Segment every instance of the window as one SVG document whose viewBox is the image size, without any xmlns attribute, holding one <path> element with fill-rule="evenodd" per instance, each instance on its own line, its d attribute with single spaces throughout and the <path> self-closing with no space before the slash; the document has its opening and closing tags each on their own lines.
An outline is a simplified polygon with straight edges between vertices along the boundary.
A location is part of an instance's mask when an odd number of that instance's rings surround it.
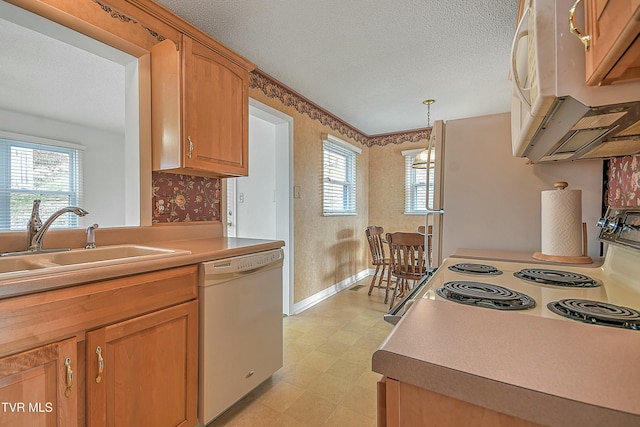
<svg viewBox="0 0 640 427">
<path fill-rule="evenodd" d="M 47 140 L 46 143 L 24 141 L 27 139 L 35 141 L 40 138 L 25 137 L 20 140 L 5 139 L 0 136 L 0 230 L 22 230 L 26 228 L 32 209 L 33 199 L 42 199 L 40 213 L 43 220 L 60 208 L 67 206 L 76 206 L 80 204 L 81 190 L 80 192 L 81 147 L 70 144 Z M 58 219 L 53 226 L 57 228 L 72 228 L 78 226 L 78 218 L 74 215 L 66 215 Z"/>
<path fill-rule="evenodd" d="M 424 169 L 416 169 L 412 168 L 412 164 L 415 158 L 423 149 L 417 149 L 415 150 L 408 150 L 402 151 L 405 161 L 405 214 L 425 214 L 427 209 L 427 198 L 428 196 L 429 206 L 433 206 L 434 188 L 434 168 Z M 429 187 L 427 192 L 427 170 L 429 173 Z"/>
<path fill-rule="evenodd" d="M 356 215 L 356 186 L 357 154 L 361 154 L 361 149 L 330 135 L 323 135 L 323 215 Z"/>
</svg>

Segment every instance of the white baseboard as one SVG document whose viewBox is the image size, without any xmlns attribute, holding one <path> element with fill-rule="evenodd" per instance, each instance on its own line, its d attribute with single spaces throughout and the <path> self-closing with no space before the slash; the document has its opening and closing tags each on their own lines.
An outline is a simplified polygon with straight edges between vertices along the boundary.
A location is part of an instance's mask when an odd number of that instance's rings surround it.
<svg viewBox="0 0 640 427">
<path fill-rule="evenodd" d="M 293 311 L 293 315 L 298 314 L 304 311 L 318 303 L 330 297 L 347 288 L 371 274 L 370 269 L 367 269 L 360 272 L 355 275 L 341 281 L 299 302 L 294 304 Z"/>
</svg>

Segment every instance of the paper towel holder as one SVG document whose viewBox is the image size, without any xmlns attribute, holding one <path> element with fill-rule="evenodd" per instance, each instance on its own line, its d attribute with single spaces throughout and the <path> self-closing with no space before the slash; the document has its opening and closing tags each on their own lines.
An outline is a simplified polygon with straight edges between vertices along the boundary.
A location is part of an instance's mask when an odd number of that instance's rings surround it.
<svg viewBox="0 0 640 427">
<path fill-rule="evenodd" d="M 554 183 L 554 186 L 555 188 L 563 190 L 568 187 L 568 183 L 564 181 L 558 181 Z"/>
<path fill-rule="evenodd" d="M 582 256 L 570 256 L 550 255 L 539 252 L 535 252 L 532 256 L 536 259 L 551 262 L 573 264 L 589 264 L 594 261 L 588 255 L 587 225 L 584 221 L 582 224 L 582 241 L 583 245 Z M 554 183 L 555 188 L 560 191 L 568 187 L 568 183 L 564 181 L 559 181 Z"/>
<path fill-rule="evenodd" d="M 539 260 L 551 262 L 573 264 L 589 264 L 593 263 L 592 258 L 586 255 L 587 253 L 587 224 L 583 222 L 582 224 L 583 238 L 583 256 L 562 256 L 550 255 L 544 254 L 540 252 L 535 252 L 532 257 Z"/>
</svg>

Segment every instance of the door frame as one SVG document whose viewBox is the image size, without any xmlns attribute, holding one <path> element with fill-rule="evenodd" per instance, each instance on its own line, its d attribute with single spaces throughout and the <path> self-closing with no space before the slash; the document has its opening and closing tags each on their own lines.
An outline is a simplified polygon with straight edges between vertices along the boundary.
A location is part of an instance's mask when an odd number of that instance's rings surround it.
<svg viewBox="0 0 640 427">
<path fill-rule="evenodd" d="M 294 224 L 293 191 L 293 123 L 292 117 L 257 100 L 249 97 L 249 115 L 259 118 L 275 125 L 276 129 L 276 205 L 276 239 L 285 241 L 284 252 L 283 275 L 283 314 L 290 315 L 294 313 Z M 224 209 L 223 228 L 225 236 L 229 235 L 227 228 L 229 208 L 234 211 L 233 215 L 237 218 L 237 213 L 233 206 L 226 206 L 233 201 L 228 201 L 228 197 L 223 197 L 225 204 Z M 231 186 L 224 183 L 225 196 Z M 235 225 L 236 218 L 231 219 Z M 251 132 L 248 137 L 251 139 Z"/>
</svg>

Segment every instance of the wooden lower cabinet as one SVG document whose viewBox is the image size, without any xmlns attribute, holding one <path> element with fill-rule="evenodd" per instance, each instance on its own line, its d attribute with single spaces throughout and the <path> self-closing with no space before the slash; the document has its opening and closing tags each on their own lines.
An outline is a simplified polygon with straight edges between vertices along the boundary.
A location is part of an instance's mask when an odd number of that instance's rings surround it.
<svg viewBox="0 0 640 427">
<path fill-rule="evenodd" d="M 72 287 L 0 300 L 0 427 L 79 426 L 193 427 L 197 424 L 198 337 L 197 294 L 197 266 L 192 265 L 80 285 Z"/>
<path fill-rule="evenodd" d="M 508 426 L 513 427 L 541 427 L 540 425 L 526 420 L 508 415 L 434 392 L 389 378 L 383 378 L 378 384 L 378 427 L 426 427 L 430 426 L 447 427 L 469 426 L 482 427 Z"/>
<path fill-rule="evenodd" d="M 0 426 L 40 426 L 44 427 L 65 426 L 73 427 L 77 426 L 78 389 L 76 373 L 78 372 L 78 360 L 76 355 L 77 343 L 75 337 L 66 340 L 46 345 L 16 354 L 0 358 Z"/>
<path fill-rule="evenodd" d="M 193 301 L 112 325 L 87 333 L 86 354 L 87 426 L 91 427 L 100 426 L 148 426 L 152 427 L 189 426 L 196 425 L 197 355 L 197 302 Z"/>
</svg>

